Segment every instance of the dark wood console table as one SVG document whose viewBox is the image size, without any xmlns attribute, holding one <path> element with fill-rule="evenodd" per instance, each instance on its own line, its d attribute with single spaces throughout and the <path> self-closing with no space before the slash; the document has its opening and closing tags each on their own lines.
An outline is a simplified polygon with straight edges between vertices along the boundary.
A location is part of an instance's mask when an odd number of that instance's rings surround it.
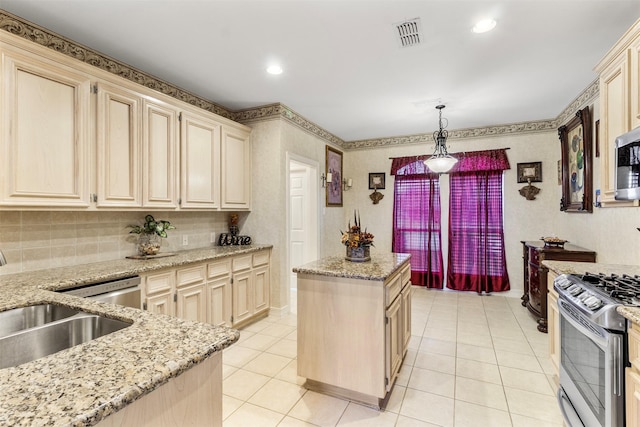
<svg viewBox="0 0 640 427">
<path fill-rule="evenodd" d="M 522 297 L 522 305 L 528 308 L 531 313 L 538 318 L 538 324 L 537 329 L 542 332 L 547 333 L 547 277 L 548 269 L 541 264 L 543 260 L 571 261 L 576 262 L 596 262 L 596 253 L 590 250 L 566 243 L 563 247 L 545 246 L 544 241 L 520 241 L 523 245 L 523 265 L 524 293 Z"/>
</svg>

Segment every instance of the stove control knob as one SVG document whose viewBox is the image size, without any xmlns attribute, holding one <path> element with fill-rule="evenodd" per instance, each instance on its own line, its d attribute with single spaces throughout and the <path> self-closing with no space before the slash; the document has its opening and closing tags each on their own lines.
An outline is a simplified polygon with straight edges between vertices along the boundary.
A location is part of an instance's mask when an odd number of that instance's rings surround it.
<svg viewBox="0 0 640 427">
<path fill-rule="evenodd" d="M 587 292 L 585 292 L 578 296 L 577 295 L 577 299 L 582 302 L 584 303 L 585 302 L 583 301 L 592 296 Z"/>
<path fill-rule="evenodd" d="M 570 281 L 565 277 L 560 277 L 556 279 L 556 282 L 560 288 L 565 289 L 566 289 L 572 285 L 572 282 Z"/>
<path fill-rule="evenodd" d="M 582 293 L 583 289 L 579 286 L 574 284 L 566 290 L 573 296 L 576 296 Z"/>
<path fill-rule="evenodd" d="M 584 301 L 584 304 L 589 308 L 593 310 L 597 309 L 598 308 L 602 305 L 602 301 L 599 299 L 595 297 L 591 296 Z"/>
</svg>

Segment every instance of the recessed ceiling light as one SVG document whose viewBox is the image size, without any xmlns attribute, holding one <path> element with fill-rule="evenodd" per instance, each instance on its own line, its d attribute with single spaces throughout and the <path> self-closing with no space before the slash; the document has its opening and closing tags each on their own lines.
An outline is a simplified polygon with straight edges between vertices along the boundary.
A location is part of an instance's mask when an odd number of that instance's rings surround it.
<svg viewBox="0 0 640 427">
<path fill-rule="evenodd" d="M 489 31 L 496 27 L 496 22 L 494 19 L 488 18 L 490 19 L 485 19 L 477 22 L 473 28 L 472 31 L 475 33 L 484 33 Z"/>
<path fill-rule="evenodd" d="M 283 70 L 280 66 L 276 65 L 270 65 L 266 70 L 269 74 L 276 75 L 282 74 Z"/>
</svg>

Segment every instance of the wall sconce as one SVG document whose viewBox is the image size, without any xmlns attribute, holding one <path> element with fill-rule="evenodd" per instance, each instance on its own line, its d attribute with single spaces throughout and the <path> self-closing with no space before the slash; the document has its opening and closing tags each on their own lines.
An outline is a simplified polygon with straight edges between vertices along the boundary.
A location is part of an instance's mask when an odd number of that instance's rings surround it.
<svg viewBox="0 0 640 427">
<path fill-rule="evenodd" d="M 348 178 L 350 179 L 343 179 L 342 182 L 343 187 L 343 191 L 347 191 L 351 189 L 353 184 L 353 183 L 352 179 Z"/>
<path fill-rule="evenodd" d="M 333 174 L 330 172 L 325 175 L 323 172 L 321 175 L 321 182 L 322 188 L 325 188 L 332 182 Z"/>
<path fill-rule="evenodd" d="M 531 184 L 531 178 L 528 178 L 528 185 L 523 187 L 519 190 L 519 193 L 528 200 L 534 200 L 536 195 L 540 192 L 540 189 L 536 187 Z"/>
<path fill-rule="evenodd" d="M 532 185 L 531 182 L 542 182 L 542 162 L 533 162 L 529 163 L 517 163 L 517 179 L 518 183 L 527 182 L 527 185 L 523 187 L 519 190 L 519 193 L 528 200 L 534 200 L 536 195 L 540 192 L 540 189 Z"/>
</svg>

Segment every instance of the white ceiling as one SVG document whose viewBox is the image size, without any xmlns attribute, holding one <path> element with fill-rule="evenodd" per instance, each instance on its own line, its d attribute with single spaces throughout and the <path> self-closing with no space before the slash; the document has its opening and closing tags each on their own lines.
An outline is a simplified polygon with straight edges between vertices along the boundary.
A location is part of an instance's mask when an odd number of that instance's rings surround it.
<svg viewBox="0 0 640 427">
<path fill-rule="evenodd" d="M 592 68 L 640 15 L 640 0 L 542 0 L 470 1 L 448 0 L 420 1 L 388 0 L 253 0 L 0 0 L 1 8 L 233 110 L 280 102 L 346 141 L 431 132 L 437 128 L 436 104 L 444 103 L 450 130 L 554 118 L 597 77 Z M 396 40 L 394 24 L 420 17 L 424 42 L 417 46 L 402 49 Z M 470 32 L 476 20 L 489 14 L 498 21 L 496 29 L 483 35 Z M 280 62 L 285 72 L 278 76 L 266 75 L 265 68 L 273 61 Z"/>
</svg>

